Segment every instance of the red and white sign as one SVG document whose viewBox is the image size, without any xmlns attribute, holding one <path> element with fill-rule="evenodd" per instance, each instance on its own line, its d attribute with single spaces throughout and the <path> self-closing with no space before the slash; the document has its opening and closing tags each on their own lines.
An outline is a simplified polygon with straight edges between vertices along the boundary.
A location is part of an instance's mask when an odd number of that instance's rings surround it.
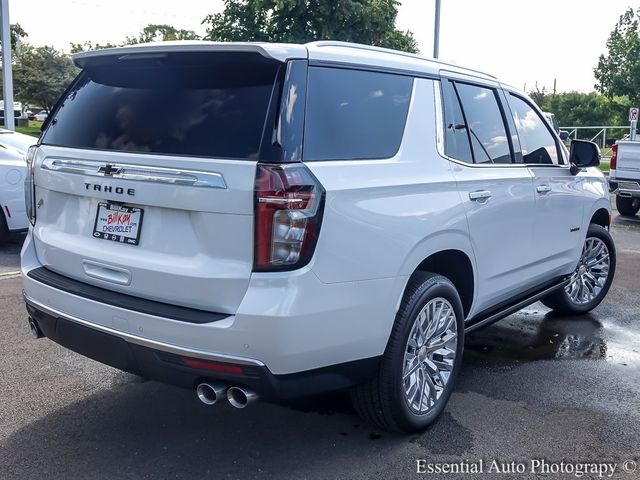
<svg viewBox="0 0 640 480">
<path fill-rule="evenodd" d="M 636 107 L 633 107 L 629 109 L 629 120 L 630 122 L 634 122 L 638 121 L 640 112 L 640 109 Z"/>
</svg>

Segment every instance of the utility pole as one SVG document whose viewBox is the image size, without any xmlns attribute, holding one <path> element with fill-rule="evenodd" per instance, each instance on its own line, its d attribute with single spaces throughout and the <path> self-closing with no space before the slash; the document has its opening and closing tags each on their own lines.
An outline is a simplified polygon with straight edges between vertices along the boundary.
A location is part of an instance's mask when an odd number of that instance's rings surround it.
<svg viewBox="0 0 640 480">
<path fill-rule="evenodd" d="M 8 0 L 1 0 L 0 6 L 0 10 L 2 54 L 2 72 L 3 88 L 4 110 L 4 128 L 15 131 L 13 91 L 13 84 L 11 54 L 11 41 L 10 28 Z"/>
<path fill-rule="evenodd" d="M 434 37 L 433 54 L 433 58 L 439 58 L 439 46 L 440 24 L 441 0 L 435 0 L 435 8 L 434 31 Z"/>
</svg>

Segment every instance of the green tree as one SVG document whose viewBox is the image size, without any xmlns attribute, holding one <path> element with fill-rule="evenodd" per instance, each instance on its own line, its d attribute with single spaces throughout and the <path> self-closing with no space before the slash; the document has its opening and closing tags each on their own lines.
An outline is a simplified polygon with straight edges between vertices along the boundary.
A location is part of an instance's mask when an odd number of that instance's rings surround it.
<svg viewBox="0 0 640 480">
<path fill-rule="evenodd" d="M 640 31 L 639 27 L 640 9 L 637 14 L 633 9 L 629 8 L 620 18 L 607 41 L 607 53 L 600 56 L 597 67 L 593 70 L 597 82 L 595 86 L 596 90 L 609 98 L 617 96 L 627 96 L 635 105 L 640 99 Z"/>
<path fill-rule="evenodd" d="M 542 89 L 539 88 L 536 81 L 535 90 L 529 91 L 529 95 L 534 102 L 539 105 L 541 109 L 545 110 L 543 107 L 549 96 L 548 91 L 547 93 L 546 87 L 543 86 Z"/>
<path fill-rule="evenodd" d="M 162 24 L 149 24 L 141 30 L 137 36 L 129 36 L 123 41 L 116 44 L 108 42 L 104 44 L 87 41 L 80 43 L 70 43 L 70 49 L 72 54 L 84 51 L 93 50 L 151 42 L 185 40 L 197 40 L 201 38 L 192 30 L 178 29 L 170 25 Z"/>
<path fill-rule="evenodd" d="M 541 107 L 543 110 L 553 112 L 561 125 L 566 126 L 588 126 L 592 125 L 596 126 L 621 124 L 620 112 L 626 111 L 624 106 L 620 105 L 620 99 L 609 99 L 595 92 L 588 93 L 572 92 L 546 96 Z"/>
<path fill-rule="evenodd" d="M 10 25 L 10 34 L 13 51 L 15 52 L 19 43 L 24 38 L 28 37 L 28 35 L 24 29 L 22 28 L 20 24 L 16 23 Z"/>
<path fill-rule="evenodd" d="M 316 40 L 340 40 L 386 47 L 417 53 L 417 42 L 410 31 L 403 32 L 395 28 L 395 23 L 399 1 L 393 0 L 224 0 L 224 9 L 221 13 L 209 15 L 202 22 L 207 25 L 206 39 L 221 41 L 262 41 L 303 43 Z"/>
<path fill-rule="evenodd" d="M 28 35 L 24 29 L 22 28 L 20 24 L 16 23 L 10 25 L 10 34 L 12 49 L 12 57 L 15 57 L 19 46 L 23 38 L 26 38 Z M 1 41 L 0 46 L 1 48 Z"/>
<path fill-rule="evenodd" d="M 109 48 L 114 48 L 118 46 L 118 45 L 110 43 L 103 44 L 95 43 L 91 41 L 86 41 L 82 43 L 70 43 L 70 50 L 71 54 L 78 53 L 84 51 L 95 50 Z"/>
<path fill-rule="evenodd" d="M 162 24 L 150 24 L 143 28 L 143 29 L 137 37 L 127 37 L 125 44 L 133 44 L 153 42 L 164 41 L 189 40 L 197 40 L 201 38 L 192 30 L 178 29 L 170 25 Z"/>
<path fill-rule="evenodd" d="M 538 90 L 528 93 L 543 111 L 554 112 L 561 127 L 579 126 L 583 127 L 592 126 L 619 125 L 623 128 L 607 132 L 607 139 L 613 139 L 621 138 L 628 127 L 627 115 L 630 104 L 628 97 L 614 97 L 610 99 L 595 92 L 588 93 L 570 92 L 555 94 L 547 94 Z M 590 139 L 601 130 L 595 127 L 594 129 L 580 129 L 579 134 L 580 138 Z"/>
<path fill-rule="evenodd" d="M 15 96 L 17 100 L 25 103 L 39 105 L 49 111 L 65 89 L 74 78 L 78 71 L 72 62 L 70 56 L 58 51 L 51 47 L 35 47 L 25 44 L 17 56 L 13 69 Z"/>
</svg>

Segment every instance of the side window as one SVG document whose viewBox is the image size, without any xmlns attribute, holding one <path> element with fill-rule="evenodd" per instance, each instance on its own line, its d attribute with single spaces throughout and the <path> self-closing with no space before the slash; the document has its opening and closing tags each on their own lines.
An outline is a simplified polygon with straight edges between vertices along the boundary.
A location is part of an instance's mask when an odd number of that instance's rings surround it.
<svg viewBox="0 0 640 480">
<path fill-rule="evenodd" d="M 367 159 L 386 158 L 391 157 L 397 153 L 402 139 L 412 92 L 413 78 L 406 76 L 374 72 L 312 66 L 309 70 L 304 133 L 303 158 L 307 161 L 316 160 Z"/>
<path fill-rule="evenodd" d="M 510 106 L 520 141 L 524 163 L 531 164 L 559 164 L 559 159 L 557 146 L 553 136 L 549 130 L 545 122 L 533 108 L 524 100 L 514 95 L 510 94 L 509 99 Z"/>
<path fill-rule="evenodd" d="M 512 163 L 511 149 L 502 113 L 498 103 L 495 90 L 490 88 L 462 83 L 455 83 L 466 121 L 468 133 L 471 141 L 474 160 L 477 164 L 490 163 L 508 164 Z"/>
<path fill-rule="evenodd" d="M 445 132 L 445 154 L 449 157 L 468 163 L 473 163 L 473 158 L 465 119 L 461 109 L 459 100 L 452 83 L 450 81 L 442 80 L 442 88 L 444 100 Z"/>
</svg>

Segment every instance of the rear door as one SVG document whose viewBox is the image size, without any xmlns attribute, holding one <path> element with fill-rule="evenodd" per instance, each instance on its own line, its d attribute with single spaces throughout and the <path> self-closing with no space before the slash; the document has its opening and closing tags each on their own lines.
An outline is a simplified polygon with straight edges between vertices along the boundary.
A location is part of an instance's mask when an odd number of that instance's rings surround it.
<svg viewBox="0 0 640 480">
<path fill-rule="evenodd" d="M 467 217 L 476 260 L 477 274 L 477 290 L 476 313 L 510 298 L 531 285 L 530 268 L 532 259 L 534 202 L 531 173 L 527 169 L 514 165 L 510 135 L 499 100 L 497 87 L 487 85 L 479 85 L 463 82 L 442 81 L 445 98 L 445 148 L 447 156 L 456 160 L 453 169 Z"/>
<path fill-rule="evenodd" d="M 38 257 L 46 267 L 61 274 L 105 288 L 158 301 L 225 313 L 234 313 L 248 286 L 253 260 L 253 196 L 256 162 L 265 144 L 271 144 L 272 129 L 267 128 L 273 109 L 281 64 L 256 53 L 169 53 L 164 54 L 128 55 L 96 59 L 88 63 L 51 118 L 36 155 L 35 172 L 37 215 L 34 236 Z"/>
<path fill-rule="evenodd" d="M 534 251 L 535 257 L 534 274 L 539 277 L 561 275 L 574 268 L 579 257 L 585 232 L 581 231 L 583 223 L 583 208 L 584 202 L 582 177 L 570 173 L 569 166 L 563 156 L 555 137 L 538 111 L 527 99 L 513 93 L 507 93 L 508 101 L 516 128 L 522 152 L 522 162 L 528 166 L 533 176 L 535 201 L 535 214 L 533 218 L 535 247 Z"/>
</svg>

